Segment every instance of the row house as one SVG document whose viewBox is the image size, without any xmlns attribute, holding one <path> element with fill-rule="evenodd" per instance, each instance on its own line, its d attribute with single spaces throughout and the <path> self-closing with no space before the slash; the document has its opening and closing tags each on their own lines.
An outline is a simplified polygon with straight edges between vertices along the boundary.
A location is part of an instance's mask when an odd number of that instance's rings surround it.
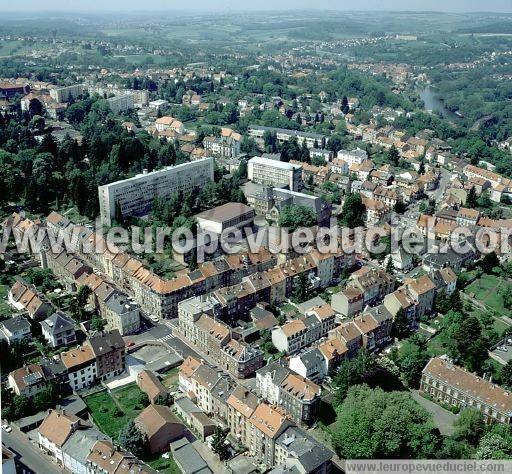
<svg viewBox="0 0 512 474">
<path fill-rule="evenodd" d="M 44 319 L 48 316 L 53 313 L 54 309 L 53 305 L 44 294 L 38 291 L 34 285 L 28 284 L 18 277 L 9 292 L 7 298 L 7 302 L 17 311 L 23 311 L 27 313 L 31 319 L 36 320 Z"/>
<path fill-rule="evenodd" d="M 295 353 L 326 336 L 329 331 L 335 327 L 335 313 L 330 305 L 327 304 L 320 307 L 316 307 L 306 312 L 306 314 L 298 319 L 286 322 L 283 326 L 278 327 L 272 330 L 272 342 L 278 350 L 291 354 Z"/>
<path fill-rule="evenodd" d="M 395 284 L 393 277 L 380 268 L 363 267 L 352 274 L 346 286 L 357 288 L 363 292 L 363 306 L 371 305 L 383 299 L 388 294 L 394 290 Z"/>
<path fill-rule="evenodd" d="M 421 317 L 432 313 L 434 309 L 434 302 L 436 291 L 436 284 L 427 276 L 423 276 L 417 279 L 406 280 L 405 284 L 384 298 L 384 306 L 395 318 L 399 311 L 403 310 L 408 320 L 411 329 L 417 329 L 419 326 L 419 321 Z"/>
</svg>

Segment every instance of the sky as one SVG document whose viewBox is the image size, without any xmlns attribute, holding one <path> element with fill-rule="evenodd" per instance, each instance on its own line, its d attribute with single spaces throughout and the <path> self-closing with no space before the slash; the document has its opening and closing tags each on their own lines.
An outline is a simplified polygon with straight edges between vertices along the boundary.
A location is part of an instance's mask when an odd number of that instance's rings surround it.
<svg viewBox="0 0 512 474">
<path fill-rule="evenodd" d="M 195 0 L 191 2 L 184 2 L 180 0 L 46 0 L 25 0 L 21 2 L 15 2 L 11 0 L 0 0 L 0 11 L 21 11 L 25 12 L 50 11 L 79 11 L 83 12 L 106 11 L 143 11 L 186 10 L 215 11 L 224 12 L 244 10 L 285 10 L 298 9 L 353 10 L 443 11 L 450 12 L 472 12 L 476 11 L 497 12 L 512 12 L 512 0 L 356 0 L 210 0 Z"/>
</svg>

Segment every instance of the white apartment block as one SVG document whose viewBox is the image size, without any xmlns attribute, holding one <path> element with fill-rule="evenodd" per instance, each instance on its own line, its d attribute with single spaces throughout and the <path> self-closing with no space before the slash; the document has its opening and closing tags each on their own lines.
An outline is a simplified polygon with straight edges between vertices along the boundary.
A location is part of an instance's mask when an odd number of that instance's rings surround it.
<svg viewBox="0 0 512 474">
<path fill-rule="evenodd" d="M 368 155 L 366 151 L 358 148 L 354 150 L 342 150 L 338 151 L 337 158 L 346 162 L 349 168 L 353 165 L 359 165 L 368 159 Z"/>
<path fill-rule="evenodd" d="M 302 168 L 301 166 L 284 162 L 261 157 L 254 157 L 248 161 L 248 179 L 255 183 L 270 186 L 287 185 L 291 191 L 298 191 L 303 187 L 302 176 Z"/>
<path fill-rule="evenodd" d="M 50 91 L 50 95 L 57 103 L 67 102 L 73 99 L 75 99 L 79 96 L 83 94 L 84 90 L 84 86 L 81 84 L 74 85 L 52 89 Z"/>
<path fill-rule="evenodd" d="M 125 94 L 115 96 L 107 99 L 107 101 L 112 112 L 117 114 L 118 113 L 126 111 L 134 108 L 134 96 L 130 93 L 123 93 Z"/>
<path fill-rule="evenodd" d="M 155 197 L 166 198 L 177 192 L 185 192 L 190 191 L 197 187 L 203 186 L 214 179 L 214 159 L 209 157 L 192 162 L 185 163 L 153 172 L 140 174 L 128 179 L 119 181 L 98 187 L 98 192 L 100 207 L 100 215 L 102 223 L 110 226 L 112 221 L 116 216 L 116 205 L 122 217 L 131 216 L 142 216 L 149 213 Z"/>
<path fill-rule="evenodd" d="M 296 137 L 298 144 L 301 145 L 304 141 L 309 149 L 313 148 L 324 147 L 327 142 L 327 138 L 323 135 L 319 134 L 294 130 L 269 127 L 251 125 L 248 130 L 249 135 L 261 143 L 264 138 L 265 132 L 275 133 L 278 143 L 282 144 L 283 143 L 289 141 L 292 137 Z"/>
</svg>

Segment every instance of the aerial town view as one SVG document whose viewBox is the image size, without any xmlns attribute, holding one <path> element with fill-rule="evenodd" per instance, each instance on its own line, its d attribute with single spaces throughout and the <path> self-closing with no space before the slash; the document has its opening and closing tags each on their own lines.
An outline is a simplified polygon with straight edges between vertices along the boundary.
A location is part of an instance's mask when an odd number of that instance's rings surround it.
<svg viewBox="0 0 512 474">
<path fill-rule="evenodd" d="M 0 19 L 0 352 L 2 473 L 69 474 L 242 474 L 417 473 L 512 472 L 512 0 L 255 1 L 197 0 L 189 4 L 170 0 L 2 1 Z"/>
</svg>

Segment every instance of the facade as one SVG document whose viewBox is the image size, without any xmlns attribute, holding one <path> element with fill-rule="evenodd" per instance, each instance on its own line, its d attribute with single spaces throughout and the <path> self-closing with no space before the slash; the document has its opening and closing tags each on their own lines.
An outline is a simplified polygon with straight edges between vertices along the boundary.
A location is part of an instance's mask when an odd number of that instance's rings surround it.
<svg viewBox="0 0 512 474">
<path fill-rule="evenodd" d="M 86 342 L 94 354 L 96 361 L 96 372 L 99 379 L 104 380 L 119 375 L 125 371 L 125 343 L 117 329 L 112 331 L 99 333 L 90 337 Z"/>
<path fill-rule="evenodd" d="M 241 150 L 240 151 L 241 140 L 237 140 L 231 136 L 222 136 L 216 137 L 214 136 L 204 137 L 203 143 L 203 147 L 214 156 L 222 158 L 233 158 L 239 155 Z"/>
<path fill-rule="evenodd" d="M 168 198 L 174 193 L 191 191 L 195 188 L 203 186 L 207 182 L 213 181 L 213 158 L 204 158 L 193 162 L 189 162 L 148 173 L 139 174 L 134 177 L 105 185 L 98 188 L 100 207 L 100 215 L 102 222 L 106 225 L 111 225 L 112 219 L 116 219 L 116 212 L 120 213 L 122 217 L 133 216 L 142 216 L 149 213 L 153 202 L 156 197 L 163 198 Z"/>
<path fill-rule="evenodd" d="M 286 186 L 293 191 L 299 191 L 303 188 L 302 177 L 302 170 L 301 166 L 279 161 L 261 157 L 253 157 L 248 162 L 248 179 L 254 183 L 261 184 L 268 186 Z"/>
<path fill-rule="evenodd" d="M 289 365 L 291 370 L 292 370 L 304 378 L 314 382 L 320 382 L 324 379 L 328 372 L 324 357 L 320 350 L 317 348 L 313 348 L 301 354 L 290 358 Z"/>
<path fill-rule="evenodd" d="M 276 135 L 277 141 L 281 144 L 286 142 L 295 136 L 300 146 L 304 141 L 309 149 L 313 149 L 311 148 L 326 147 L 327 139 L 324 135 L 294 130 L 260 126 L 254 125 L 250 125 L 248 131 L 249 135 L 261 143 L 263 140 L 265 132 L 271 133 Z"/>
<path fill-rule="evenodd" d="M 87 345 L 83 345 L 76 348 L 61 353 L 61 360 L 67 370 L 69 384 L 73 391 L 77 392 L 78 391 L 90 387 L 97 379 L 97 369 L 95 356 L 91 348 Z"/>
<path fill-rule="evenodd" d="M 431 359 L 423 370 L 422 374 L 420 390 L 424 393 L 429 395 L 438 401 L 462 408 L 470 407 L 481 412 L 488 423 L 495 422 L 510 424 L 512 420 L 512 400 L 509 392 L 489 381 L 475 375 L 442 358 L 436 357 Z"/>
<path fill-rule="evenodd" d="M 320 400 L 321 388 L 313 382 L 296 374 L 291 373 L 280 383 L 280 394 L 278 406 L 284 410 L 297 424 L 310 424 L 316 421 L 320 404 Z"/>
<path fill-rule="evenodd" d="M 63 313 L 59 311 L 57 311 L 48 318 L 41 322 L 42 332 L 45 339 L 53 348 L 70 345 L 76 342 L 76 333 L 74 325 L 74 322 Z"/>
<path fill-rule="evenodd" d="M 106 330 L 117 330 L 123 336 L 137 332 L 140 328 L 140 310 L 138 305 L 127 297 L 128 296 L 118 291 L 114 291 L 104 300 L 103 311 L 106 321 Z"/>
<path fill-rule="evenodd" d="M 107 99 L 106 99 L 109 106 L 112 112 L 116 114 L 122 112 L 129 110 L 134 108 L 134 96 L 130 93 L 123 93 Z"/>
<path fill-rule="evenodd" d="M 74 85 L 55 88 L 50 90 L 50 95 L 57 103 L 61 103 L 68 102 L 74 100 L 80 96 L 84 94 L 84 86 L 81 84 Z"/>
<path fill-rule="evenodd" d="M 8 377 L 8 386 L 13 390 L 16 395 L 22 395 L 28 398 L 32 398 L 44 389 L 51 376 L 45 368 L 38 364 L 29 364 L 10 373 Z"/>
<path fill-rule="evenodd" d="M 15 316 L 0 322 L 0 336 L 2 334 L 9 345 L 15 342 L 19 342 L 27 339 L 31 339 L 31 327 L 29 322 L 22 316 Z"/>
<path fill-rule="evenodd" d="M 355 150 L 342 150 L 338 151 L 337 156 L 338 160 L 341 160 L 347 163 L 349 169 L 354 165 L 361 165 L 364 161 L 368 160 L 368 155 L 366 151 L 358 148 Z"/>
</svg>

